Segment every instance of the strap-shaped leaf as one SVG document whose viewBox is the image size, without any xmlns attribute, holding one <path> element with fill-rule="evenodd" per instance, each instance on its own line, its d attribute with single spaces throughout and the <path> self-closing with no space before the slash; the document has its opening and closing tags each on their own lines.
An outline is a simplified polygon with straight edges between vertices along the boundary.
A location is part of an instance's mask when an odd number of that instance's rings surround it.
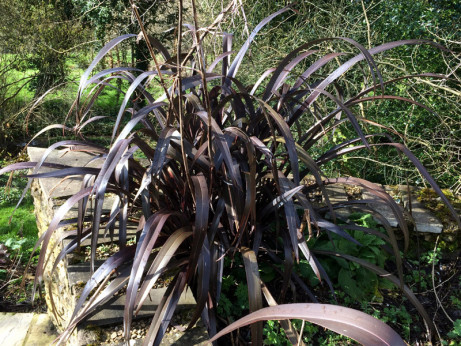
<svg viewBox="0 0 461 346">
<path fill-rule="evenodd" d="M 307 50 L 295 57 L 290 61 L 291 54 L 284 58 L 284 60 L 282 61 L 274 72 L 271 79 L 266 87 L 266 90 L 262 98 L 267 101 L 274 93 L 286 79 L 288 75 L 294 67 L 309 56 L 317 52 L 313 50 Z"/>
<path fill-rule="evenodd" d="M 112 280 L 102 291 L 91 299 L 79 312 L 69 323 L 69 324 L 63 332 L 55 341 L 58 345 L 65 342 L 69 338 L 75 327 L 92 313 L 99 307 L 109 301 L 114 295 L 116 293 L 125 286 L 129 278 L 130 270 L 130 266 L 125 266 L 120 272 L 117 277 Z M 106 277 L 106 278 L 110 277 L 111 273 Z"/>
<path fill-rule="evenodd" d="M 259 272 L 259 268 L 256 257 L 255 252 L 245 247 L 242 247 L 242 254 L 246 275 L 248 290 L 249 305 L 250 313 L 260 310 L 262 307 L 262 295 Z M 253 345 L 262 345 L 262 335 L 263 325 L 260 321 L 251 325 L 251 339 Z"/>
<path fill-rule="evenodd" d="M 80 98 L 86 86 L 87 80 L 94 68 L 97 64 L 111 49 L 124 40 L 133 37 L 137 36 L 133 34 L 127 34 L 118 37 L 114 39 L 105 45 L 98 54 L 84 73 L 81 78 L 79 88 L 79 96 Z"/>
<path fill-rule="evenodd" d="M 206 236 L 204 239 L 197 266 L 196 281 L 197 279 L 196 299 L 197 303 L 195 309 L 194 314 L 192 317 L 188 328 L 192 328 L 204 311 L 206 311 L 206 306 L 208 301 L 209 295 L 209 290 L 211 270 L 212 262 L 211 263 L 210 245 Z"/>
<path fill-rule="evenodd" d="M 38 162 L 19 162 L 7 166 L 1 169 L 0 170 L 0 174 L 4 174 L 10 172 L 20 170 L 35 168 L 37 166 Z M 65 169 L 70 168 L 69 166 L 60 164 L 52 163 L 43 163 L 42 166 L 44 167 L 60 169 Z"/>
<path fill-rule="evenodd" d="M 212 73 L 217 64 L 221 61 L 223 61 L 223 65 L 224 65 L 230 55 L 234 53 L 234 51 L 229 51 L 219 55 L 208 67 L 206 72 L 208 73 Z"/>
<path fill-rule="evenodd" d="M 90 279 L 86 284 L 77 302 L 71 319 L 73 319 L 80 313 L 80 309 L 83 305 L 93 289 L 103 280 L 115 269 L 132 259 L 133 255 L 135 251 L 135 246 L 129 246 L 122 249 L 107 259 L 93 274 Z"/>
<path fill-rule="evenodd" d="M 228 168 L 230 177 L 235 185 L 237 189 L 241 190 L 243 189 L 240 176 L 237 171 L 233 162 L 229 147 L 225 137 L 223 133 L 214 119 L 212 117 L 211 121 L 212 129 L 213 136 L 215 136 L 215 140 L 213 142 L 224 156 L 224 160 Z M 206 126 L 208 126 L 208 114 L 202 111 L 196 113 Z"/>
<path fill-rule="evenodd" d="M 143 345 L 159 345 L 168 325 L 170 322 L 172 313 L 173 313 L 179 300 L 181 294 L 186 286 L 186 275 L 185 271 L 182 271 L 176 275 L 172 282 L 168 287 L 157 308 L 145 339 Z"/>
<path fill-rule="evenodd" d="M 148 260 L 151 255 L 152 250 L 165 223 L 172 213 L 160 211 L 152 215 L 146 223 L 140 237 L 136 247 L 136 251 L 132 267 L 129 283 L 128 282 L 124 313 L 124 330 L 125 338 L 129 340 L 131 325 L 136 298 L 143 273 Z"/>
<path fill-rule="evenodd" d="M 224 55 L 228 53 L 231 53 L 233 40 L 233 34 L 227 33 L 223 33 L 223 46 L 222 44 L 223 50 L 223 54 L 220 55 Z M 222 66 L 222 78 L 221 85 L 224 85 L 225 81 L 225 77 L 228 73 L 228 70 L 230 62 L 230 56 L 227 57 L 227 54 L 223 61 Z"/>
<path fill-rule="evenodd" d="M 291 6 L 287 6 L 263 19 L 255 28 L 251 33 L 246 41 L 241 48 L 231 65 L 227 74 L 227 77 L 235 77 L 241 63 L 251 43 L 254 39 L 258 32 L 268 23 L 275 17 L 289 10 Z M 230 80 L 226 78 L 224 86 L 229 87 L 230 85 Z"/>
<path fill-rule="evenodd" d="M 294 140 L 293 135 L 289 127 L 285 121 L 280 114 L 273 109 L 270 105 L 263 101 L 259 99 L 257 99 L 263 109 L 263 111 L 268 117 L 272 118 L 275 122 L 280 132 L 285 140 L 285 145 L 287 149 L 289 157 L 295 185 L 299 185 L 300 183 L 298 158 L 296 150 L 296 145 Z M 275 136 L 275 134 L 272 135 Z"/>
<path fill-rule="evenodd" d="M 375 345 L 404 346 L 406 345 L 399 335 L 391 328 L 383 322 L 375 318 L 360 311 L 340 306 L 326 304 L 304 303 L 297 303 L 295 304 L 285 304 L 264 308 L 248 315 L 238 320 L 222 330 L 209 341 L 212 342 L 224 335 L 236 329 L 259 321 L 270 320 L 302 319 L 314 323 L 351 338 L 365 345 Z"/>
<path fill-rule="evenodd" d="M 291 126 L 295 122 L 304 111 L 308 107 L 317 99 L 320 94 L 320 90 L 324 90 L 332 83 L 338 78 L 346 72 L 357 63 L 365 59 L 365 55 L 362 53 L 352 58 L 343 64 L 334 71 L 318 85 L 316 87 L 317 91 L 312 92 L 306 100 L 301 108 L 296 111 L 287 123 Z M 368 52 L 371 55 L 377 54 L 403 45 L 424 44 L 429 44 L 435 46 L 440 49 L 444 49 L 444 47 L 432 41 L 426 40 L 402 40 L 384 44 L 370 49 Z"/>
<path fill-rule="evenodd" d="M 113 127 L 112 139 L 113 141 L 119 128 L 119 123 L 120 125 L 127 104 L 132 97 L 134 92 L 137 88 L 142 82 L 142 81 L 150 76 L 157 74 L 157 72 L 155 71 L 148 71 L 141 74 L 135 79 L 126 92 L 125 95 L 123 102 L 119 109 L 115 124 Z"/>
<path fill-rule="evenodd" d="M 344 55 L 344 53 L 334 53 L 336 52 L 325 55 L 321 58 L 310 65 L 308 69 L 305 70 L 295 83 L 293 87 L 294 90 L 298 89 L 311 75 L 323 66 L 333 59 L 339 56 Z"/>
<path fill-rule="evenodd" d="M 41 178 L 62 177 L 66 177 L 82 175 L 90 174 L 93 175 L 97 175 L 101 169 L 89 167 L 72 167 L 70 168 L 63 168 L 59 170 L 58 170 L 42 173 L 31 174 L 25 175 L 29 178 Z"/>
<path fill-rule="evenodd" d="M 188 226 L 183 228 L 179 229 L 172 234 L 163 245 L 155 258 L 144 279 L 138 294 L 137 294 L 135 315 L 137 315 L 149 293 L 151 289 L 155 284 L 157 280 L 167 267 L 168 263 L 171 261 L 179 247 L 188 237 L 192 235 L 192 232 L 188 231 Z"/>
</svg>

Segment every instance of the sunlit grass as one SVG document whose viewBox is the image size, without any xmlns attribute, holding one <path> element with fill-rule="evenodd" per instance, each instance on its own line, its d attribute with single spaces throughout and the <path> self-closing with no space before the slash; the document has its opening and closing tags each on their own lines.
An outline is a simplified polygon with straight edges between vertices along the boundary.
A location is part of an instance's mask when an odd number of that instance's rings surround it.
<svg viewBox="0 0 461 346">
<path fill-rule="evenodd" d="M 25 197 L 23 203 L 14 211 L 16 204 L 19 199 L 27 180 L 16 177 L 13 181 L 13 186 L 10 188 L 5 187 L 7 176 L 2 176 L 0 180 L 0 243 L 4 244 L 11 250 L 20 250 L 28 252 L 33 248 L 38 238 L 38 230 L 34 210 L 33 200 L 29 192 Z M 1 161 L 0 166 L 4 166 Z M 13 216 L 10 223 L 11 214 Z"/>
<path fill-rule="evenodd" d="M 12 250 L 20 250 L 28 252 L 33 248 L 38 238 L 38 231 L 34 211 L 34 207 L 32 201 L 27 201 L 26 203 L 22 203 L 20 207 L 16 210 L 10 224 L 9 220 L 14 210 L 14 206 L 0 206 L 0 243 L 3 243 Z"/>
</svg>

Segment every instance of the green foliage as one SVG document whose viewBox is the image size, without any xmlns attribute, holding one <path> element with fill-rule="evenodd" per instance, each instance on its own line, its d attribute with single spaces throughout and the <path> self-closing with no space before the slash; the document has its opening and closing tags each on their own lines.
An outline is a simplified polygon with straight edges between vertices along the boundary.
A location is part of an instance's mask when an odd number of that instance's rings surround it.
<svg viewBox="0 0 461 346">
<path fill-rule="evenodd" d="M 23 204 L 16 210 L 10 224 L 9 220 L 14 210 L 14 206 L 7 207 L 4 205 L 0 206 L 0 243 L 4 243 L 13 253 L 22 252 L 24 261 L 27 261 L 30 254 L 38 238 L 37 233 L 38 233 L 33 204 L 29 202 Z"/>
<path fill-rule="evenodd" d="M 7 276 L 7 270 L 5 269 L 0 269 L 0 281 L 2 281 L 6 280 Z"/>
<path fill-rule="evenodd" d="M 439 248 L 437 248 L 433 251 L 429 251 L 426 253 L 422 254 L 421 258 L 423 262 L 425 262 L 430 265 L 436 265 L 438 264 L 440 260 L 442 255 L 442 250 Z"/>
<path fill-rule="evenodd" d="M 356 343 L 351 339 L 335 333 L 329 330 L 324 330 L 314 324 L 306 322 L 304 323 L 304 327 L 301 331 L 302 324 L 302 320 L 295 320 L 291 320 L 292 326 L 300 335 L 302 332 L 302 340 L 305 344 L 310 346 L 317 345 L 325 345 L 332 346 L 341 344 L 355 345 Z M 263 332 L 265 337 L 264 342 L 265 345 L 276 345 L 287 346 L 292 345 L 286 336 L 284 331 L 279 322 L 270 320 L 265 323 Z"/>
<path fill-rule="evenodd" d="M 222 278 L 222 287 L 221 296 L 217 311 L 220 316 L 226 316 L 230 321 L 234 321 L 244 314 L 243 313 L 249 309 L 248 298 L 248 287 L 245 283 L 245 274 L 240 257 L 236 257 L 232 262 L 226 258 L 224 271 L 229 274 L 224 274 Z"/>
<path fill-rule="evenodd" d="M 381 316 L 380 317 L 381 320 L 387 323 L 391 323 L 393 325 L 399 325 L 403 332 L 403 336 L 408 340 L 410 336 L 410 327 L 413 322 L 413 318 L 408 312 L 403 305 L 399 307 L 395 306 L 385 307 Z"/>
<path fill-rule="evenodd" d="M 22 65 L 29 69 L 36 69 L 38 73 L 34 75 L 28 86 L 36 95 L 40 95 L 50 88 L 64 81 L 67 74 L 65 61 L 67 57 L 67 53 L 73 49 L 74 45 L 78 45 L 79 41 L 85 39 L 86 32 L 82 27 L 80 21 L 72 20 L 73 8 L 72 1 L 49 1 L 45 3 L 39 0 L 25 1 L 16 1 L 4 0 L 0 6 L 1 19 L 0 32 L 1 41 L 0 46 L 1 51 L 18 55 L 26 62 Z"/>
<path fill-rule="evenodd" d="M 431 281 L 431 275 L 429 274 L 424 270 L 412 270 L 411 273 L 406 275 L 405 278 L 406 282 L 416 286 L 417 287 L 421 290 L 426 290 L 430 288 Z"/>
<path fill-rule="evenodd" d="M 453 339 L 461 340 L 461 319 L 458 319 L 454 321 L 454 325 L 453 330 L 448 333 L 447 336 Z"/>
<path fill-rule="evenodd" d="M 280 326 L 280 324 L 276 321 L 269 320 L 265 324 L 263 331 L 264 335 L 264 345 L 268 345 L 287 346 L 292 345 L 286 337 L 284 330 Z"/>
<path fill-rule="evenodd" d="M 458 100 L 460 87 L 459 68 L 460 59 L 458 54 L 460 41 L 457 35 L 461 30 L 460 10 L 461 4 L 459 0 L 430 2 L 423 0 L 409 2 L 402 0 L 378 1 L 358 1 L 335 1 L 297 2 L 297 15 L 286 14 L 275 29 L 257 39 L 258 49 L 254 49 L 244 68 L 247 73 L 243 77 L 251 83 L 255 82 L 263 72 L 272 56 L 282 58 L 300 44 L 321 37 L 351 37 L 368 48 L 390 41 L 419 38 L 433 40 L 452 49 L 442 54 L 426 46 L 410 46 L 400 47 L 387 54 L 388 61 L 377 57 L 377 65 L 386 72 L 387 80 L 405 73 L 412 74 L 427 71 L 454 76 L 448 80 L 431 79 L 429 84 L 419 79 L 399 82 L 386 86 L 386 93 L 412 98 L 430 107 L 435 113 L 399 101 L 367 102 L 358 112 L 363 112 L 369 120 L 375 121 L 398 132 L 407 145 L 418 157 L 443 186 L 461 191 L 461 173 L 457 149 L 459 145 L 457 138 L 461 138 L 461 113 Z M 401 184 L 408 177 L 413 184 L 423 185 L 418 173 L 405 163 L 392 151 L 381 148 L 371 157 L 364 151 L 345 156 L 329 169 L 329 175 L 338 170 L 353 176 L 361 175 L 383 184 Z M 285 1 L 264 1 L 244 3 L 245 21 L 242 16 L 237 16 L 230 21 L 225 29 L 230 32 L 242 32 L 246 26 L 254 27 L 261 19 L 285 5 Z M 363 78 L 359 73 L 351 75 L 351 83 L 341 86 L 344 90 L 363 87 Z M 335 51 L 340 44 L 328 42 L 328 48 Z M 246 39 L 247 35 L 236 35 L 235 39 L 240 43 Z M 215 9 L 210 5 L 202 7 L 206 10 Z M 284 36 L 285 31 L 290 33 L 289 37 Z M 349 132 L 341 131 L 347 137 Z M 279 42 L 275 47 L 272 42 Z"/>
<path fill-rule="evenodd" d="M 376 308 L 372 305 L 367 302 L 362 302 L 362 310 L 387 323 L 402 331 L 405 340 L 409 340 L 410 336 L 410 330 L 415 321 L 416 318 L 409 313 L 404 305 L 398 306 L 390 306 L 382 308 L 378 307 Z"/>
<path fill-rule="evenodd" d="M 330 278 L 335 282 L 350 296 L 358 301 L 376 299 L 382 299 L 378 289 L 380 280 L 376 274 L 354 262 L 349 262 L 341 258 L 329 258 L 325 259 L 320 259 Z M 360 244 L 355 244 L 344 238 L 333 235 L 316 239 L 312 244 L 313 249 L 319 250 L 336 251 L 343 254 L 351 255 L 383 268 L 385 262 L 389 257 L 387 253 L 381 247 L 386 243 L 381 239 L 373 234 L 368 234 L 363 231 L 354 230 L 349 232 Z M 369 214 L 353 213 L 349 218 L 359 225 L 367 228 L 384 230 L 378 227 L 373 217 Z M 308 277 L 311 273 L 306 273 L 306 262 L 300 276 Z"/>
<path fill-rule="evenodd" d="M 222 316 L 227 316 L 233 322 L 237 317 L 242 316 L 243 311 L 247 311 L 249 306 L 248 305 L 248 287 L 244 283 L 240 283 L 231 275 L 223 276 L 222 283 L 223 285 L 222 290 L 222 294 L 218 308 L 218 313 Z"/>
<path fill-rule="evenodd" d="M 453 295 L 451 296 L 450 297 L 451 305 L 457 309 L 461 309 L 461 298 L 457 296 Z"/>
<path fill-rule="evenodd" d="M 13 256 L 20 252 L 26 262 L 38 238 L 38 231 L 34 211 L 34 207 L 30 193 L 27 193 L 22 204 L 15 210 L 16 204 L 21 195 L 26 184 L 26 180 L 21 178 L 16 174 L 10 187 L 6 187 L 6 180 L 4 176 L 0 177 L 0 208 L 0 242 L 7 246 Z M 10 221 L 10 218 L 13 215 Z"/>
</svg>

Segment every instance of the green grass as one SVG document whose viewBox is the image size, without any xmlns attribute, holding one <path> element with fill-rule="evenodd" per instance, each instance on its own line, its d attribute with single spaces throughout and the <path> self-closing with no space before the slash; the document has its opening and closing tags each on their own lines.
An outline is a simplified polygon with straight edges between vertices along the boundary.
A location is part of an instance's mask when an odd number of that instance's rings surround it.
<svg viewBox="0 0 461 346">
<path fill-rule="evenodd" d="M 21 61 L 17 63 L 16 68 L 13 68 L 7 72 L 4 76 L 5 79 L 2 81 L 6 84 L 12 83 L 28 77 L 32 76 L 38 72 L 37 70 L 29 68 L 22 66 Z M 35 93 L 26 86 L 16 95 L 15 99 L 21 102 L 27 101 L 32 99 Z M 14 58 L 11 54 L 4 54 L 0 59 L 0 69 L 5 67 L 4 65 Z M 17 91 L 17 87 L 22 86 L 25 80 L 19 82 L 15 85 L 8 88 L 8 92 L 6 93 L 5 97 L 9 97 Z"/>
<path fill-rule="evenodd" d="M 5 188 L 7 176 L 0 177 L 0 242 L 6 245 L 11 252 L 21 251 L 25 256 L 22 256 L 26 261 L 38 238 L 38 231 L 32 198 L 28 192 L 24 200 L 15 212 L 10 223 L 10 218 L 19 199 L 26 181 L 17 176 L 13 180 L 13 185 L 9 191 Z"/>
<path fill-rule="evenodd" d="M 4 243 L 10 250 L 14 251 L 18 250 L 23 252 L 30 253 L 38 238 L 38 231 L 34 211 L 34 207 L 32 202 L 29 201 L 21 205 L 16 211 L 10 223 L 9 219 L 14 209 L 14 206 L 7 206 L 9 207 L 1 206 L 0 209 L 0 243 Z"/>
</svg>

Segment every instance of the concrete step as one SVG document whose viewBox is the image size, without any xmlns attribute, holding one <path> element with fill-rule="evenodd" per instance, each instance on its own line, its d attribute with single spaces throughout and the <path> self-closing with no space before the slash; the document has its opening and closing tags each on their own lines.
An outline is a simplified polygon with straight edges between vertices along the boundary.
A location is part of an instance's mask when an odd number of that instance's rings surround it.
<svg viewBox="0 0 461 346">
<path fill-rule="evenodd" d="M 125 294 L 119 296 L 115 296 L 109 301 L 94 312 L 86 321 L 83 325 L 101 326 L 119 323 L 123 322 L 123 315 L 126 298 Z M 77 264 L 69 265 L 67 270 L 68 272 L 69 283 L 73 296 L 72 298 L 76 300 L 85 284 L 90 278 L 90 264 L 86 262 Z M 137 319 L 154 316 L 157 307 L 166 291 L 166 287 L 155 288 L 150 291 L 150 298 L 147 299 L 136 317 Z M 176 310 L 193 309 L 196 303 L 192 291 L 188 290 L 182 293 Z M 96 269 L 104 262 L 100 260 L 95 263 Z"/>
<path fill-rule="evenodd" d="M 22 313 L 0 313 L 0 345 L 9 346 L 40 346 L 51 345 L 57 336 L 57 332 L 51 321 L 50 317 L 46 314 Z"/>
</svg>

